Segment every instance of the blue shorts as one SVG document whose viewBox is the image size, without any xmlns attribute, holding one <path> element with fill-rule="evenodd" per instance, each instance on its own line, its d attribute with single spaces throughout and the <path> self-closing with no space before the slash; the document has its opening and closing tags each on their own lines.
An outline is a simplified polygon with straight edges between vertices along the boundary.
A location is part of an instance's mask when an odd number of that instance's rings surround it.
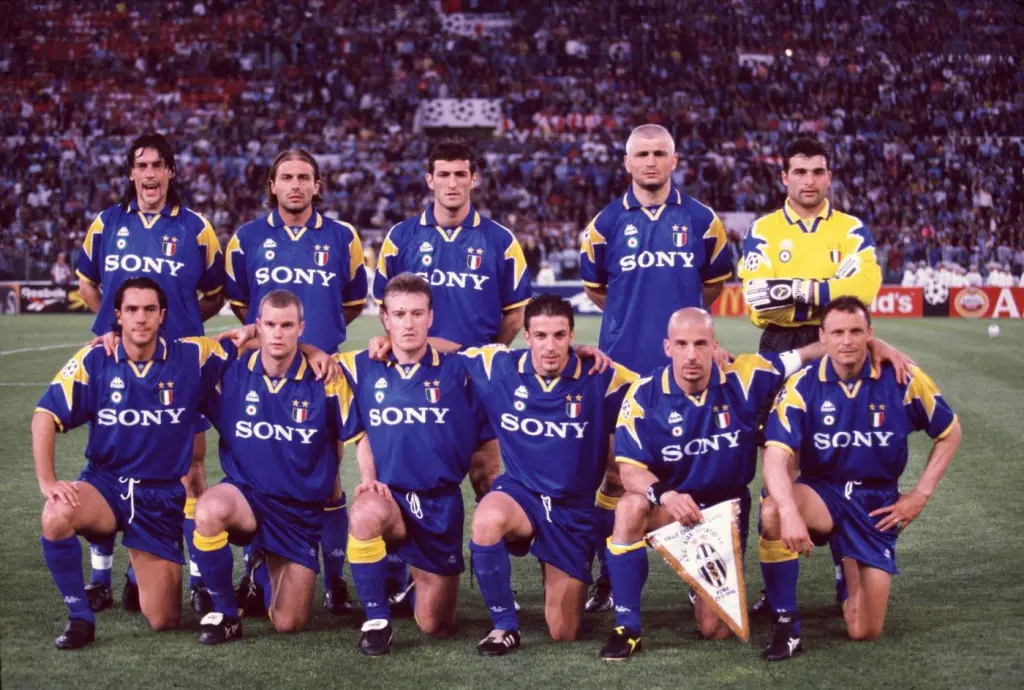
<svg viewBox="0 0 1024 690">
<path fill-rule="evenodd" d="M 539 560 L 561 570 L 570 576 L 587 584 L 592 583 L 591 566 L 596 551 L 598 538 L 598 516 L 593 497 L 557 499 L 535 493 L 507 475 L 501 475 L 494 482 L 492 490 L 504 492 L 520 505 L 530 520 L 533 533 L 533 539 L 508 543 L 508 550 L 512 555 L 521 556 L 531 553 Z"/>
<path fill-rule="evenodd" d="M 396 546 L 395 553 L 407 564 L 427 572 L 443 576 L 459 575 L 465 568 L 463 550 L 464 506 L 460 488 L 455 486 L 428 492 L 406 491 L 396 487 L 389 487 L 403 517 L 407 535 L 407 539 Z"/>
<path fill-rule="evenodd" d="M 697 493 L 689 494 L 697 503 L 701 510 L 705 509 L 720 503 L 738 498 L 740 499 L 740 509 L 738 525 L 742 553 L 745 554 L 749 530 L 749 516 L 751 505 L 751 496 L 748 488 L 744 488 L 740 493 L 732 496 L 724 495 L 712 495 Z"/>
<path fill-rule="evenodd" d="M 212 425 L 205 415 L 200 415 L 195 430 L 194 434 L 204 433 L 212 428 Z"/>
<path fill-rule="evenodd" d="M 839 556 L 852 558 L 862 565 L 877 568 L 892 574 L 898 574 L 896 563 L 896 544 L 899 530 L 879 531 L 876 526 L 882 517 L 871 517 L 869 513 L 879 508 L 893 504 L 900 498 L 897 485 L 867 486 L 852 482 L 833 482 L 801 475 L 796 482 L 806 485 L 822 498 L 833 520 L 833 530 L 830 536 L 830 542 L 834 553 Z"/>
<path fill-rule="evenodd" d="M 302 502 L 276 497 L 225 477 L 223 482 L 236 487 L 248 503 L 256 519 L 257 529 L 254 534 L 230 534 L 231 542 L 243 546 L 251 543 L 253 547 L 279 556 L 290 562 L 299 564 L 319 574 L 318 550 L 324 518 L 325 502 Z"/>
<path fill-rule="evenodd" d="M 110 507 L 115 517 L 117 530 L 122 532 L 122 544 L 128 548 L 149 553 L 166 560 L 183 565 L 183 540 L 185 489 L 179 480 L 133 480 L 105 471 L 86 466 L 77 479 L 96 488 Z"/>
</svg>

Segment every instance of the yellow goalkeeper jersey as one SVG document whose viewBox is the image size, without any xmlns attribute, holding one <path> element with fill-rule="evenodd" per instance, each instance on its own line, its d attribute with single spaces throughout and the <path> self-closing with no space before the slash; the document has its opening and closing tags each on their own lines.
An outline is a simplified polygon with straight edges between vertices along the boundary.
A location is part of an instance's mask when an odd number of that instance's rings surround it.
<svg viewBox="0 0 1024 690">
<path fill-rule="evenodd" d="M 831 299 L 841 296 L 853 296 L 870 305 L 878 293 L 882 279 L 875 252 L 876 247 L 872 234 L 858 218 L 834 209 L 828 200 L 814 219 L 801 219 L 787 199 L 782 208 L 759 218 L 753 223 L 745 239 L 739 273 L 745 287 L 751 279 L 773 279 L 798 278 L 816 281 L 810 304 L 799 303 L 793 306 L 764 313 L 751 312 L 751 320 L 756 327 L 763 328 L 771 324 L 786 327 L 820 324 L 820 313 Z"/>
</svg>

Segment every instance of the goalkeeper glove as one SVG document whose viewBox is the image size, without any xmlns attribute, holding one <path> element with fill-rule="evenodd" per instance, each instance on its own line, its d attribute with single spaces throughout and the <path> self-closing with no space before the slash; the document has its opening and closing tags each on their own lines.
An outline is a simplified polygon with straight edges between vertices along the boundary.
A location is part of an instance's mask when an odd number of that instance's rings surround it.
<svg viewBox="0 0 1024 690">
<path fill-rule="evenodd" d="M 754 279 L 748 281 L 744 290 L 745 298 L 747 303 L 753 311 L 758 313 L 791 307 L 798 303 L 813 304 L 816 293 L 816 281 L 801 279 Z"/>
</svg>

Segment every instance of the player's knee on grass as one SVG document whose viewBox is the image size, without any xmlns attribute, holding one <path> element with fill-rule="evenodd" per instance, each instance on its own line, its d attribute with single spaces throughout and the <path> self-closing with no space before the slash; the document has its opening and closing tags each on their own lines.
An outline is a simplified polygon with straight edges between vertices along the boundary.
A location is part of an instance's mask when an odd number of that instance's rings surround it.
<svg viewBox="0 0 1024 690">
<path fill-rule="evenodd" d="M 884 625 L 867 621 L 863 617 L 857 616 L 848 622 L 848 634 L 851 640 L 856 641 L 874 641 L 881 637 Z"/>
<path fill-rule="evenodd" d="M 166 611 L 150 612 L 148 613 L 144 611 L 143 614 L 151 628 L 157 632 L 176 629 L 180 622 L 180 614 L 175 612 Z"/>
<path fill-rule="evenodd" d="M 777 540 L 781 538 L 781 520 L 777 503 L 772 497 L 769 496 L 764 498 L 761 504 L 760 510 L 762 530 L 762 535 L 765 539 L 772 540 Z"/>
<path fill-rule="evenodd" d="M 548 610 L 546 613 L 547 622 L 550 636 L 553 641 L 574 641 L 578 638 L 581 626 L 581 621 L 579 617 L 565 617 L 561 611 L 552 611 Z"/>
<path fill-rule="evenodd" d="M 627 493 L 619 499 L 615 512 L 615 521 L 613 531 L 613 542 L 620 544 L 629 544 L 638 541 L 643 535 L 645 525 L 651 509 L 651 505 L 647 498 L 634 493 Z"/>
<path fill-rule="evenodd" d="M 730 633 L 728 626 L 724 622 L 712 608 L 704 603 L 703 600 L 698 599 L 695 609 L 695 616 L 701 636 L 705 639 L 712 640 L 722 640 L 728 637 Z"/>
<path fill-rule="evenodd" d="M 278 609 L 274 611 L 272 618 L 272 624 L 276 632 L 281 633 L 295 633 L 304 630 L 308 621 L 308 614 L 300 611 Z"/>
<path fill-rule="evenodd" d="M 75 532 L 75 508 L 62 502 L 48 500 L 44 506 L 41 518 L 42 526 L 42 536 L 51 541 L 58 541 L 73 536 Z"/>
</svg>

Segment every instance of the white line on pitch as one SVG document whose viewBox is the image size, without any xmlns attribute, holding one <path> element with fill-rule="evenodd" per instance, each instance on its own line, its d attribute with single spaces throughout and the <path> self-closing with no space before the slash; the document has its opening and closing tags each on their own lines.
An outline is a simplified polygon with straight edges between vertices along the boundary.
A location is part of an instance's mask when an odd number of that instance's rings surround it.
<svg viewBox="0 0 1024 690">
<path fill-rule="evenodd" d="M 38 383 L 26 382 L 0 382 L 0 387 L 32 387 L 36 388 L 41 387 L 45 387 L 49 385 L 49 382 Z"/>
<path fill-rule="evenodd" d="M 9 350 L 4 350 L 0 351 L 0 356 L 5 356 L 30 352 L 38 352 L 62 349 L 79 348 L 85 347 L 86 343 L 79 342 L 75 343 L 56 344 L 37 347 L 21 348 Z M 221 327 L 210 329 L 208 333 L 221 333 L 235 326 L 228 327 Z"/>
</svg>

